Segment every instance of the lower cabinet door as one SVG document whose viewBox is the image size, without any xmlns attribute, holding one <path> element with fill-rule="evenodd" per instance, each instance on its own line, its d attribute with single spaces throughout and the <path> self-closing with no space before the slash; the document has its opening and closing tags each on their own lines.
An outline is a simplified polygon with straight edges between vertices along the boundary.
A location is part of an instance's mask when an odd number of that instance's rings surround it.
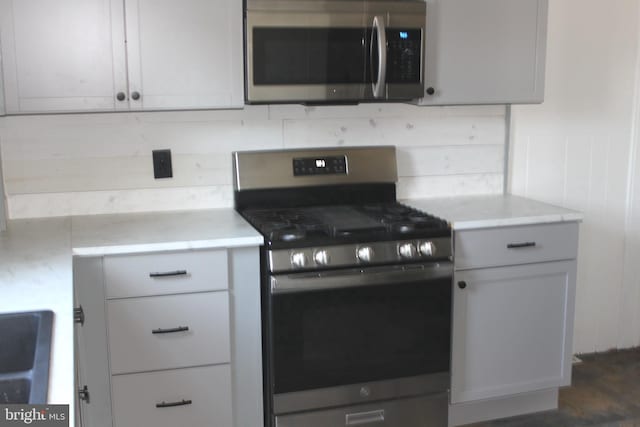
<svg viewBox="0 0 640 427">
<path fill-rule="evenodd" d="M 576 261 L 563 261 L 517 266 L 457 271 L 454 275 L 454 299 L 453 318 L 451 403 L 457 403 L 503 396 L 561 386 L 570 385 L 575 294 Z"/>
<path fill-rule="evenodd" d="M 231 385 L 229 364 L 214 366 L 182 369 L 135 374 L 112 376 L 112 395 L 114 427 L 177 427 L 181 426 L 198 427 L 232 427 Z"/>
</svg>

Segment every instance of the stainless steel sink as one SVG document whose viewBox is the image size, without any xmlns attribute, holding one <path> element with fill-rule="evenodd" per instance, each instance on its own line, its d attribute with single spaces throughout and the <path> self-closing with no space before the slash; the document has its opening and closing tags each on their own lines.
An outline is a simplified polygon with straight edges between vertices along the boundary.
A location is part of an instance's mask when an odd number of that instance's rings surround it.
<svg viewBox="0 0 640 427">
<path fill-rule="evenodd" d="M 51 345 L 53 317 L 53 312 L 49 311 L 0 314 L 0 404 L 26 403 L 39 404 L 45 404 L 47 399 Z"/>
</svg>

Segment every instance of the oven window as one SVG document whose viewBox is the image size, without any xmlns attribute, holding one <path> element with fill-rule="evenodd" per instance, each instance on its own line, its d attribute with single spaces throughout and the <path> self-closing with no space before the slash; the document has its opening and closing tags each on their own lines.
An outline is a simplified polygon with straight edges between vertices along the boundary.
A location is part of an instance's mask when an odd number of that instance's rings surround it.
<svg viewBox="0 0 640 427">
<path fill-rule="evenodd" d="M 365 62 L 364 29 L 360 28 L 266 28 L 258 27 L 253 29 L 253 69 L 255 85 L 321 84 L 340 84 L 363 83 L 365 79 Z"/>
<path fill-rule="evenodd" d="M 272 322 L 272 356 L 274 393 L 282 393 L 448 371 L 450 360 L 451 283 L 450 278 L 419 283 L 411 283 L 278 295 L 271 298 Z"/>
</svg>

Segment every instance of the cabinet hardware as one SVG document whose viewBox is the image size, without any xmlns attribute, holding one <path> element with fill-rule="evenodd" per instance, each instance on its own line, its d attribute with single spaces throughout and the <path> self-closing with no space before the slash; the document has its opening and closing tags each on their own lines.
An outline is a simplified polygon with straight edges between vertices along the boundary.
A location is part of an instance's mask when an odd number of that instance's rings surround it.
<svg viewBox="0 0 640 427">
<path fill-rule="evenodd" d="M 131 93 L 131 98 L 136 101 L 140 99 L 141 97 L 140 93 L 136 91 L 135 91 Z"/>
<path fill-rule="evenodd" d="M 85 403 L 90 403 L 90 396 L 87 385 L 82 386 L 84 387 L 78 389 L 78 398 L 82 401 L 87 402 Z"/>
<path fill-rule="evenodd" d="M 154 272 L 149 274 L 149 277 L 154 278 L 163 277 L 180 276 L 184 276 L 188 274 L 189 273 L 185 270 L 176 270 L 178 271 L 162 272 Z"/>
<path fill-rule="evenodd" d="M 434 95 L 435 93 L 435 89 L 433 87 L 429 87 L 426 89 L 426 93 L 429 95 Z"/>
<path fill-rule="evenodd" d="M 155 404 L 156 408 L 163 408 L 181 406 L 187 405 L 191 405 L 192 404 L 192 400 L 184 400 L 184 399 L 178 402 L 165 402 L 163 401 L 160 403 Z"/>
<path fill-rule="evenodd" d="M 189 331 L 189 327 L 187 326 L 181 326 L 174 328 L 162 329 L 160 328 L 152 330 L 152 334 L 164 334 L 171 333 L 184 332 Z"/>
<path fill-rule="evenodd" d="M 126 96 L 124 92 L 118 92 L 116 96 L 116 99 L 119 101 L 124 101 L 126 98 Z"/>
<path fill-rule="evenodd" d="M 359 413 L 346 414 L 345 421 L 345 425 L 356 425 L 373 423 L 384 422 L 385 420 L 385 410 L 376 410 L 372 411 Z"/>
<path fill-rule="evenodd" d="M 467 283 L 464 281 L 459 281 L 458 283 L 458 287 L 461 289 L 465 289 L 467 287 Z"/>
<path fill-rule="evenodd" d="M 525 242 L 521 243 L 515 243 L 507 244 L 507 248 L 510 249 L 514 249 L 530 247 L 534 247 L 536 246 L 536 242 Z"/>
<path fill-rule="evenodd" d="M 74 308 L 73 312 L 74 316 L 74 322 L 83 325 L 84 323 L 85 318 L 83 309 L 81 305 L 78 307 Z"/>
</svg>

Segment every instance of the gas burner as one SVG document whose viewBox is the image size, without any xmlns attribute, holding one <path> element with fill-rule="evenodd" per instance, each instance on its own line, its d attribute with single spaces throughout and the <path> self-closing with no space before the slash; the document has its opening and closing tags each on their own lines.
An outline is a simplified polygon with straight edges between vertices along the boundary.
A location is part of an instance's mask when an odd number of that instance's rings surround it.
<svg viewBox="0 0 640 427">
<path fill-rule="evenodd" d="M 285 228 L 272 231 L 269 235 L 270 239 L 274 241 L 292 242 L 304 239 L 306 236 L 306 232 L 302 229 L 294 227 Z"/>
<path fill-rule="evenodd" d="M 408 234 L 416 231 L 416 228 L 414 224 L 410 223 L 395 223 L 390 226 L 392 232 L 394 232 L 402 234 Z"/>
</svg>

